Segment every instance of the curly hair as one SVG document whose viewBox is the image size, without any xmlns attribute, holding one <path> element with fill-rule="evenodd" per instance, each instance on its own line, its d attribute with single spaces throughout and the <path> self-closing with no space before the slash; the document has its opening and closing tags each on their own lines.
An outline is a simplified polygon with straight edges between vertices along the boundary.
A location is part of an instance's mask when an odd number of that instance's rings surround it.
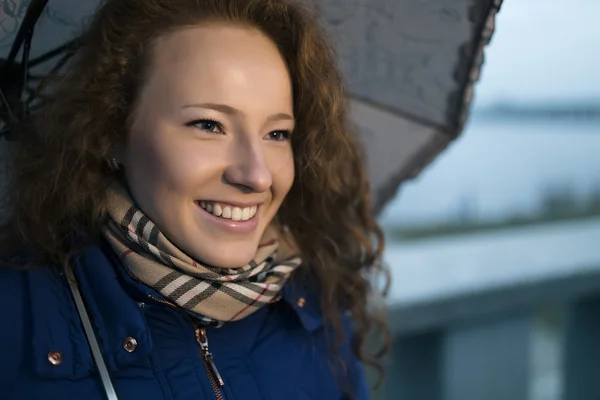
<svg viewBox="0 0 600 400">
<path fill-rule="evenodd" d="M 292 141 L 296 174 L 293 185 L 278 214 L 287 224 L 305 260 L 303 268 L 318 282 L 325 319 L 333 327 L 338 339 L 344 335 L 339 309 L 349 310 L 355 324 L 353 350 L 362 361 L 381 370 L 377 359 L 383 355 L 389 341 L 389 333 L 382 310 L 371 306 L 371 295 L 375 294 L 372 278 L 373 273 L 386 272 L 380 262 L 384 244 L 382 232 L 374 219 L 364 161 L 357 135 L 348 118 L 346 95 L 334 52 L 321 26 L 307 7 L 284 0 L 107 0 L 98 10 L 67 69 L 50 87 L 47 99 L 33 117 L 19 129 L 18 138 L 7 156 L 8 189 L 4 197 L 8 218 L 0 231 L 0 253 L 5 255 L 21 248 L 32 249 L 43 261 L 65 264 L 74 250 L 69 240 L 73 232 L 84 228 L 92 238 L 100 237 L 100 229 L 106 216 L 103 194 L 116 175 L 105 163 L 115 147 L 124 142 L 130 128 L 138 97 L 151 63 L 152 46 L 156 39 L 170 32 L 205 22 L 221 22 L 259 29 L 275 42 L 290 71 L 297 124 Z M 363 344 L 372 331 L 383 333 L 382 351 L 367 354 Z"/>
</svg>

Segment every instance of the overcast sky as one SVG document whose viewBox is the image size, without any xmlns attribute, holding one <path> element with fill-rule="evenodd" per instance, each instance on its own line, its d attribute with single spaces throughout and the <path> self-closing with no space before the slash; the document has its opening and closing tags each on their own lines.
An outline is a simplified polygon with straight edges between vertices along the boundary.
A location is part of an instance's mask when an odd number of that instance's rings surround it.
<svg viewBox="0 0 600 400">
<path fill-rule="evenodd" d="M 600 97 L 600 0 L 503 0 L 501 11 L 497 17 L 496 33 L 491 44 L 486 51 L 486 62 L 481 82 L 477 90 L 478 101 L 482 103 L 504 98 L 528 100 L 563 98 Z"/>
<path fill-rule="evenodd" d="M 499 216 L 514 210 L 534 207 L 545 184 L 567 183 L 575 190 L 583 192 L 600 183 L 600 124 L 555 123 L 551 121 L 541 121 L 533 124 L 508 123 L 491 126 L 472 120 L 462 136 L 414 181 L 407 184 L 388 208 L 384 219 L 421 220 L 443 218 L 453 213 L 465 197 L 473 198 L 480 213 L 486 216 Z M 504 0 L 501 11 L 497 18 L 496 33 L 491 44 L 486 50 L 486 59 L 481 80 L 476 89 L 476 105 L 480 106 L 502 100 L 533 101 L 550 101 L 586 98 L 600 100 L 600 0 Z"/>
</svg>

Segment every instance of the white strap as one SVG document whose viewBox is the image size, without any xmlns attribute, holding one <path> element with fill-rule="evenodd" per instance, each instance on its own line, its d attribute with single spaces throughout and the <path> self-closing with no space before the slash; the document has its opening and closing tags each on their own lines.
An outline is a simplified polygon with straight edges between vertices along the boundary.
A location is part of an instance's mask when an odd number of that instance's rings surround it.
<svg viewBox="0 0 600 400">
<path fill-rule="evenodd" d="M 79 289 L 78 284 L 71 267 L 67 267 L 65 271 L 68 283 L 74 298 L 76 306 L 88 340 L 93 356 L 94 360 L 99 371 L 106 395 L 108 400 L 119 400 L 110 377 L 110 375 L 105 363 L 89 317 Z"/>
</svg>

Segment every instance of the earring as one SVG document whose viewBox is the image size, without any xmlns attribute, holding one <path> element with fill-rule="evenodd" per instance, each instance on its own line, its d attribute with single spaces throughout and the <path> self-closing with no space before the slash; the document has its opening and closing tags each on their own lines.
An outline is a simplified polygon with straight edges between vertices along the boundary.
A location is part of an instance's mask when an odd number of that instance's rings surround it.
<svg viewBox="0 0 600 400">
<path fill-rule="evenodd" d="M 111 159 L 107 159 L 107 161 L 108 165 L 111 170 L 111 171 L 115 171 L 119 170 L 119 165 L 116 160 L 116 158 L 109 158 Z"/>
</svg>

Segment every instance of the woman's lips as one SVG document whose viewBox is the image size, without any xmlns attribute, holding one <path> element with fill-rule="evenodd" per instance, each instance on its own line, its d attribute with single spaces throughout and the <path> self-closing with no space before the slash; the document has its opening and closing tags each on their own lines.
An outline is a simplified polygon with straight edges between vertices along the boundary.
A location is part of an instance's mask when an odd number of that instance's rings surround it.
<svg viewBox="0 0 600 400">
<path fill-rule="evenodd" d="M 259 215 L 258 210 L 260 207 L 256 205 L 251 207 L 237 207 L 223 206 L 222 203 L 217 204 L 213 204 L 203 201 L 199 201 L 194 203 L 196 204 L 203 218 L 208 222 L 221 229 L 234 233 L 249 233 L 255 230 L 258 225 Z M 215 215 L 219 213 L 219 210 L 221 215 Z M 249 217 L 246 219 L 243 217 Z"/>
<path fill-rule="evenodd" d="M 201 200 L 196 202 L 200 207 L 213 215 L 225 219 L 230 219 L 234 221 L 246 221 L 254 217 L 257 213 L 258 205 L 240 206 L 219 202 L 213 202 Z"/>
</svg>

